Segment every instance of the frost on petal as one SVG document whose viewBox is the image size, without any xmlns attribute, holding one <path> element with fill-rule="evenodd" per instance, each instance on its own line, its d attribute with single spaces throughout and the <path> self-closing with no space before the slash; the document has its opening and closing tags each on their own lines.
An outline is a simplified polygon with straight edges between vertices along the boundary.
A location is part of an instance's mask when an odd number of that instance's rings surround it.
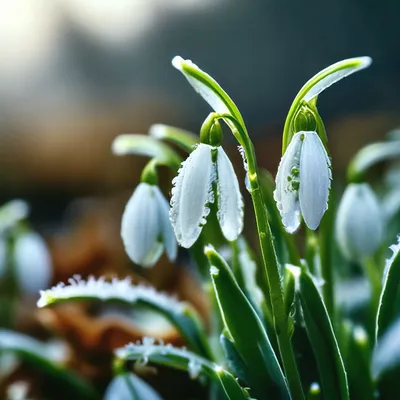
<svg viewBox="0 0 400 400">
<path fill-rule="evenodd" d="M 330 189 L 332 176 L 330 166 L 330 160 L 320 138 L 316 132 L 303 132 L 303 142 L 300 159 L 300 182 L 299 195 L 300 207 L 305 223 L 310 229 L 314 230 L 318 227 L 323 216 L 328 207 L 329 189 Z"/>
<path fill-rule="evenodd" d="M 161 255 L 163 248 L 162 244 L 159 240 L 160 232 L 159 220 L 155 190 L 155 186 L 144 183 L 140 183 L 134 192 L 127 204 L 122 217 L 121 234 L 125 249 L 128 255 L 135 263 L 146 267 L 150 267 L 155 264 Z"/>
<path fill-rule="evenodd" d="M 30 232 L 23 234 L 16 239 L 14 251 L 14 259 L 17 281 L 21 290 L 31 294 L 37 294 L 39 290 L 46 289 L 50 284 L 52 277 L 52 266 L 51 257 L 47 246 L 43 238 L 35 232 Z"/>
<path fill-rule="evenodd" d="M 276 177 L 276 188 L 274 192 L 274 198 L 277 203 L 277 207 L 281 215 L 283 224 L 289 233 L 294 233 L 298 228 L 300 224 L 300 210 L 298 198 L 299 173 L 300 167 L 300 153 L 302 144 L 301 139 L 301 132 L 294 135 L 281 160 Z"/>
<path fill-rule="evenodd" d="M 379 246 L 381 242 L 383 234 L 383 225 L 380 208 L 378 200 L 368 184 L 363 183 L 361 184 L 349 184 L 344 193 L 338 209 L 336 221 L 336 239 L 340 249 L 347 258 L 355 260 L 360 260 L 374 253 Z"/>
<path fill-rule="evenodd" d="M 237 239 L 243 229 L 243 218 L 244 214 L 243 209 L 244 208 L 243 199 L 239 188 L 239 184 L 231 162 L 222 147 L 218 147 L 217 168 L 217 180 L 218 202 L 218 211 L 217 215 L 222 232 L 226 239 L 230 241 Z"/>
<path fill-rule="evenodd" d="M 224 114 L 225 113 L 230 114 L 229 110 L 225 104 L 221 99 L 216 92 L 211 89 L 211 87 L 205 84 L 201 81 L 195 78 L 187 72 L 185 71 L 184 66 L 185 64 L 195 69 L 200 70 L 191 60 L 185 60 L 179 56 L 175 56 L 172 61 L 172 65 L 183 73 L 186 78 L 191 85 L 212 108 L 215 112 Z M 214 81 L 215 80 L 203 71 L 201 73 L 208 76 L 210 80 Z"/>
<path fill-rule="evenodd" d="M 214 202 L 214 197 L 212 188 L 212 184 L 215 179 L 215 166 L 212 161 L 212 146 L 205 144 L 199 144 L 196 148 L 182 164 L 177 177 L 174 177 L 171 202 L 170 218 L 179 244 L 187 249 L 192 246 L 198 238 L 202 229 L 206 222 L 206 218 L 210 211 L 209 204 Z"/>
<path fill-rule="evenodd" d="M 111 382 L 107 388 L 104 396 L 104 400 L 132 400 L 132 386 L 137 399 L 142 400 L 162 400 L 158 393 L 146 382 L 137 376 L 131 373 L 125 373 L 115 377 Z"/>
<path fill-rule="evenodd" d="M 369 66 L 372 61 L 370 57 L 360 57 L 357 59 L 353 59 L 354 61 L 351 66 L 349 66 L 340 69 L 328 75 L 323 78 L 311 88 L 303 98 L 304 101 L 308 102 L 318 95 L 327 88 L 342 79 L 356 72 Z M 349 63 L 350 60 L 343 60 L 327 68 L 334 70 L 336 65 L 339 69 L 339 65 L 345 62 Z"/>
<path fill-rule="evenodd" d="M 161 192 L 159 188 L 155 186 L 154 192 L 158 205 L 159 220 L 161 236 L 162 236 L 163 245 L 170 261 L 175 261 L 177 254 L 177 243 L 173 229 L 169 217 L 170 206 L 167 200 Z"/>
</svg>

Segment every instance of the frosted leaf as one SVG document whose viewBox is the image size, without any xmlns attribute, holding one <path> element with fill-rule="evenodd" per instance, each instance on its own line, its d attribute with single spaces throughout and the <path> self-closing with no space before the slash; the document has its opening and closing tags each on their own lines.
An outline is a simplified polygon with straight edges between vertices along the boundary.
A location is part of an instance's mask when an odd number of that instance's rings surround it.
<svg viewBox="0 0 400 400">
<path fill-rule="evenodd" d="M 132 393 L 130 387 L 132 387 L 136 395 L 136 400 L 162 400 L 159 394 L 146 382 L 142 379 L 135 375 L 131 373 L 125 373 L 115 377 L 108 386 L 104 395 L 104 400 L 132 400 Z"/>
<path fill-rule="evenodd" d="M 29 232 L 20 235 L 15 241 L 14 254 L 15 272 L 19 288 L 24 292 L 31 294 L 37 295 L 38 291 L 48 287 L 52 278 L 52 263 L 50 253 L 44 240 L 41 236 L 34 232 Z"/>
<path fill-rule="evenodd" d="M 188 74 L 184 69 L 185 65 L 199 70 L 198 66 L 194 64 L 191 60 L 185 60 L 179 56 L 175 56 L 172 61 L 172 65 L 177 69 L 182 72 L 195 91 L 200 94 L 203 98 L 211 107 L 215 112 L 223 114 L 231 114 L 228 108 L 224 102 L 215 91 L 213 91 L 210 87 L 199 80 Z M 202 73 L 207 75 L 212 81 L 213 79 L 209 75 L 202 71 Z"/>
<path fill-rule="evenodd" d="M 188 248 L 192 246 L 198 238 L 205 223 L 208 215 L 210 211 L 209 204 L 214 202 L 214 197 L 212 184 L 216 177 L 215 166 L 212 161 L 212 153 L 213 147 L 206 144 L 199 144 L 196 148 L 182 164 L 177 177 L 174 178 L 172 192 L 170 216 L 171 221 L 178 243 L 183 247 Z"/>
<path fill-rule="evenodd" d="M 194 380 L 198 378 L 200 374 L 201 370 L 201 364 L 195 360 L 193 359 L 191 359 L 188 364 L 188 372 L 191 379 Z"/>
<path fill-rule="evenodd" d="M 344 60 L 337 63 L 327 68 L 328 69 L 334 71 L 336 68 L 336 71 L 328 75 L 323 78 L 312 87 L 306 94 L 303 99 L 306 102 L 308 102 L 320 94 L 324 90 L 340 80 L 354 73 L 367 67 L 371 64 L 372 60 L 370 57 L 360 57 L 357 59 L 353 59 L 354 61 L 351 66 L 346 66 L 341 68 L 340 66 L 345 63 L 349 64 L 349 60 Z"/>
<path fill-rule="evenodd" d="M 344 193 L 339 206 L 336 219 L 336 239 L 340 249 L 345 256 L 349 259 L 356 260 L 360 260 L 373 254 L 380 244 L 383 236 L 383 223 L 379 204 L 378 200 L 368 184 L 363 183 L 361 184 L 352 184 L 348 185 Z"/>
<path fill-rule="evenodd" d="M 43 307 L 59 301 L 72 299 L 76 298 L 81 299 L 116 300 L 131 304 L 142 300 L 144 301 L 155 302 L 168 307 L 178 313 L 182 312 L 186 304 L 179 301 L 172 297 L 157 291 L 152 287 L 141 285 L 134 285 L 129 278 L 121 280 L 115 278 L 110 281 L 106 281 L 104 277 L 96 278 L 90 276 L 87 280 L 83 280 L 78 276 L 69 279 L 68 284 L 60 283 L 48 290 L 40 291 L 40 297 L 37 303 L 37 307 Z"/>
<path fill-rule="evenodd" d="M 396 244 L 392 244 L 389 248 L 393 253 L 391 257 L 390 258 L 386 260 L 382 281 L 384 285 L 385 283 L 390 266 L 392 265 L 395 259 L 398 255 L 400 251 L 400 235 L 398 235 Z"/>
<path fill-rule="evenodd" d="M 218 211 L 217 215 L 222 232 L 225 237 L 229 242 L 237 239 L 243 229 L 244 205 L 237 178 L 231 162 L 222 147 L 218 147 L 217 166 L 217 180 L 218 202 Z"/>
<path fill-rule="evenodd" d="M 169 359 L 173 360 L 173 365 L 180 365 L 182 369 L 187 370 L 191 379 L 199 379 L 203 373 L 209 376 L 214 374 L 216 370 L 219 366 L 216 364 L 199 356 L 185 348 L 178 348 L 168 344 L 164 345 L 162 342 L 158 343 L 152 338 L 143 338 L 143 343 L 131 343 L 114 351 L 116 356 L 123 360 L 135 360 L 141 362 L 145 359 L 149 362 L 153 362 L 157 364 L 169 364 L 164 362 Z"/>
<path fill-rule="evenodd" d="M 274 192 L 274 198 L 277 203 L 277 207 L 281 215 L 283 224 L 289 233 L 294 233 L 298 228 L 300 224 L 300 211 L 298 191 L 300 164 L 300 153 L 302 144 L 301 137 L 301 132 L 294 135 L 281 160 L 276 177 L 276 188 Z"/>
<path fill-rule="evenodd" d="M 303 136 L 303 142 L 301 150 L 300 163 L 300 184 L 299 193 L 300 209 L 305 222 L 310 229 L 314 230 L 318 227 L 323 216 L 328 207 L 329 189 L 330 189 L 332 176 L 330 166 L 330 160 L 320 138 L 316 132 L 302 132 Z"/>
<path fill-rule="evenodd" d="M 160 230 L 161 230 L 159 218 L 158 203 L 155 192 L 158 188 L 155 186 L 143 182 L 138 185 L 126 206 L 122 217 L 121 232 L 121 236 L 127 253 L 131 260 L 137 264 L 147 267 L 151 267 L 157 262 L 163 251 L 163 246 L 160 240 Z"/>
<path fill-rule="evenodd" d="M 170 207 L 169 203 L 162 193 L 158 187 L 155 187 L 154 193 L 157 201 L 158 205 L 159 230 L 162 237 L 163 245 L 170 261 L 175 261 L 177 254 L 177 243 L 175 235 L 169 217 Z"/>
<path fill-rule="evenodd" d="M 43 342 L 21 333 L 5 329 L 0 329 L 0 349 L 18 353 L 27 353 L 39 358 L 48 360 L 57 363 L 64 363 L 68 357 L 68 349 L 65 343 L 58 341 Z"/>
</svg>

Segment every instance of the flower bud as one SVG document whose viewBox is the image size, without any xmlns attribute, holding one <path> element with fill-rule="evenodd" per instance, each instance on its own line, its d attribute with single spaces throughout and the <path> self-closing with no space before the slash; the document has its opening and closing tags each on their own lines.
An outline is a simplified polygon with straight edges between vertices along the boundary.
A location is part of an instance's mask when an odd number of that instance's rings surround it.
<svg viewBox="0 0 400 400">
<path fill-rule="evenodd" d="M 373 254 L 377 249 L 381 242 L 383 234 L 383 220 L 381 214 L 378 200 L 369 185 L 365 183 L 349 184 L 344 193 L 338 210 L 336 224 L 336 239 L 341 251 L 346 258 L 353 260 L 361 260 Z"/>
</svg>

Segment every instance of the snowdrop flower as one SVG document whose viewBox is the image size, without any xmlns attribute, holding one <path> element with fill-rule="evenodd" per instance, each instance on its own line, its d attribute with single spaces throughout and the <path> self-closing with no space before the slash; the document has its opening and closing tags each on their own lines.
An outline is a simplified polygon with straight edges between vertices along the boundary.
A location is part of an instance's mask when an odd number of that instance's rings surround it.
<svg viewBox="0 0 400 400">
<path fill-rule="evenodd" d="M 222 147 L 201 143 L 195 149 L 182 164 L 177 176 L 173 181 L 170 217 L 178 243 L 185 248 L 191 247 L 199 237 L 210 211 L 209 206 L 214 200 L 213 184 L 215 181 L 217 192 L 218 220 L 223 234 L 227 240 L 232 241 L 238 237 L 243 228 L 243 201 L 240 191 L 238 181 L 231 163 Z"/>
<path fill-rule="evenodd" d="M 14 249 L 14 260 L 15 274 L 20 290 L 29 294 L 36 295 L 42 289 L 46 289 L 50 284 L 52 277 L 52 263 L 50 254 L 47 245 L 42 237 L 38 234 L 34 232 L 27 232 L 18 236 L 15 242 Z"/>
<path fill-rule="evenodd" d="M 360 260 L 372 254 L 376 251 L 382 240 L 384 227 L 378 200 L 368 184 L 365 183 L 349 184 L 344 193 L 337 212 L 336 229 L 336 239 L 340 249 L 345 256 L 349 259 L 356 260 Z"/>
<path fill-rule="evenodd" d="M 168 257 L 171 261 L 175 260 L 177 253 L 177 245 L 176 241 L 169 218 L 169 204 L 157 186 L 142 181 L 137 187 L 127 204 L 122 217 L 121 236 L 127 253 L 133 262 L 144 267 L 152 267 L 158 260 L 165 249 Z"/>
<path fill-rule="evenodd" d="M 104 400 L 132 400 L 132 391 L 136 396 L 134 397 L 140 400 L 162 400 L 159 394 L 146 382 L 137 376 L 131 373 L 125 373 L 115 377 L 111 382 L 107 388 L 104 396 Z"/>
<path fill-rule="evenodd" d="M 328 207 L 328 202 L 329 192 L 332 176 L 330 167 L 331 165 L 328 155 L 317 133 L 312 131 L 301 131 L 294 135 L 281 160 L 276 177 L 276 189 L 273 193 L 286 230 L 290 233 L 294 233 L 298 228 L 300 224 L 300 213 L 301 213 L 307 226 L 314 231 L 318 227 L 323 216 Z"/>
</svg>

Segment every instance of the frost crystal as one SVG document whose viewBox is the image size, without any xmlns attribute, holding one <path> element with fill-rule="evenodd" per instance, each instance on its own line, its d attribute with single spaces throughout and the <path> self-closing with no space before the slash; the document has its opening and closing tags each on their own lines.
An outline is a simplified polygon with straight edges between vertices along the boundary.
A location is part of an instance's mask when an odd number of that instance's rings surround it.
<svg viewBox="0 0 400 400">
<path fill-rule="evenodd" d="M 129 278 L 120 280 L 115 278 L 110 281 L 106 281 L 104 277 L 97 278 L 89 277 L 88 280 L 83 280 L 78 275 L 68 280 L 69 284 L 60 283 L 52 288 L 44 291 L 40 291 L 40 297 L 37 303 L 37 307 L 43 307 L 59 301 L 76 298 L 89 299 L 91 298 L 101 300 L 119 300 L 128 303 L 134 303 L 141 300 L 144 301 L 156 302 L 173 309 L 177 312 L 182 312 L 186 303 L 180 302 L 172 297 L 157 291 L 151 287 L 143 285 L 134 285 Z"/>
<path fill-rule="evenodd" d="M 145 337 L 141 343 L 131 343 L 122 348 L 117 349 L 115 353 L 117 357 L 123 360 L 137 360 L 140 364 L 150 362 L 148 361 L 163 364 L 163 360 L 170 358 L 174 360 L 174 363 L 181 364 L 188 372 L 191 379 L 197 379 L 201 378 L 201 373 L 208 375 L 221 368 L 218 365 L 200 357 L 184 348 L 177 348 L 169 344 L 164 345 L 161 340 L 158 344 L 156 339 Z"/>
<path fill-rule="evenodd" d="M 397 238 L 397 244 L 392 244 L 389 248 L 393 253 L 391 257 L 390 258 L 386 260 L 383 276 L 383 283 L 386 281 L 387 275 L 390 267 L 394 260 L 398 255 L 400 250 L 400 235 L 398 235 Z"/>
</svg>

